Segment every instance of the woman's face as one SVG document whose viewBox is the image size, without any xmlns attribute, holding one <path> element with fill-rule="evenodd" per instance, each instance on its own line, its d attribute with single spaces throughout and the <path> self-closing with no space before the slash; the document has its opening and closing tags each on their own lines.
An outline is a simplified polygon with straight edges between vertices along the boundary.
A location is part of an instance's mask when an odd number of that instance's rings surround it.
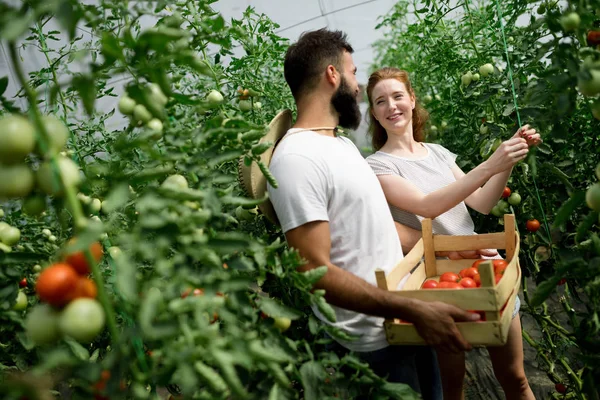
<svg viewBox="0 0 600 400">
<path fill-rule="evenodd" d="M 377 83 L 373 89 L 372 94 L 372 111 L 374 116 L 388 133 L 401 133 L 405 132 L 407 128 L 412 126 L 412 112 L 415 106 L 415 101 L 414 96 L 410 95 L 404 83 L 396 79 L 386 79 Z"/>
</svg>

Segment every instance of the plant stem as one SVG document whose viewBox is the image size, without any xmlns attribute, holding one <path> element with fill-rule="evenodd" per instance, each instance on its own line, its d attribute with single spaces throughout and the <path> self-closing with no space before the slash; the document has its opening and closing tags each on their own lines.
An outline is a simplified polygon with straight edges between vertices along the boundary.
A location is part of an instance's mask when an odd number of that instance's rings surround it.
<svg viewBox="0 0 600 400">
<path fill-rule="evenodd" d="M 9 51 L 14 70 L 30 104 L 30 112 L 39 135 L 38 139 L 40 147 L 43 153 L 49 146 L 48 134 L 42 118 L 38 105 L 36 92 L 32 89 L 26 79 L 21 65 L 18 61 L 18 55 L 16 46 L 14 42 L 9 42 Z M 115 314 L 104 287 L 103 278 L 88 248 L 84 252 L 86 259 L 91 267 L 94 279 L 96 283 L 98 291 L 98 297 L 106 313 L 108 327 L 114 341 L 118 343 L 118 332 L 115 318 Z M 73 218 L 76 223 L 85 219 L 81 207 L 81 205 L 76 196 L 74 187 L 70 185 L 63 185 L 67 200 L 68 207 L 73 215 Z M 57 157 L 53 155 L 50 160 L 51 165 L 54 173 L 55 183 L 62 183 L 62 179 L 57 161 Z"/>
</svg>

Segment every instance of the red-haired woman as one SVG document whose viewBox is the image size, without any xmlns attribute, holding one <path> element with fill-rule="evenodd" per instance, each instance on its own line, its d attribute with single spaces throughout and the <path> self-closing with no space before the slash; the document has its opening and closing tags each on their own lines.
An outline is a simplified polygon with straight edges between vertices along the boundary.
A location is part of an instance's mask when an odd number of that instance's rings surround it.
<svg viewBox="0 0 600 400">
<path fill-rule="evenodd" d="M 422 218 L 433 218 L 433 233 L 449 235 L 474 235 L 474 225 L 466 206 L 487 215 L 501 196 L 515 164 L 526 157 L 529 147 L 541 143 L 540 135 L 527 125 L 520 128 L 512 138 L 502 143 L 488 159 L 466 174 L 455 163 L 456 155 L 439 144 L 424 143 L 424 126 L 429 115 L 418 103 L 410 82 L 407 72 L 394 68 L 382 68 L 370 76 L 367 88 L 369 106 L 370 128 L 374 152 L 367 160 L 379 179 L 395 220 L 400 223 L 419 230 Z M 523 350 L 520 319 L 518 317 L 519 301 L 515 308 L 507 342 L 504 346 L 488 348 L 496 377 L 502 386 L 508 399 L 535 399 L 523 369 Z M 465 353 L 454 354 L 437 352 L 441 373 L 445 399 L 462 399 L 465 370 Z"/>
</svg>

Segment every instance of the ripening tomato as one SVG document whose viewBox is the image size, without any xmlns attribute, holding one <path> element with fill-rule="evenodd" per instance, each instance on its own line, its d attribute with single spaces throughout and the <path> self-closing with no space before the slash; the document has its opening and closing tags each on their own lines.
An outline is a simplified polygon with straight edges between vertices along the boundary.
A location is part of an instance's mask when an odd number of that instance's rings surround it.
<svg viewBox="0 0 600 400">
<path fill-rule="evenodd" d="M 80 276 L 75 289 L 72 294 L 71 299 L 84 298 L 90 298 L 95 299 L 97 295 L 97 287 L 94 281 L 86 277 Z"/>
<path fill-rule="evenodd" d="M 458 283 L 464 288 L 476 288 L 477 286 L 475 281 L 471 278 L 464 278 Z"/>
<path fill-rule="evenodd" d="M 479 259 L 474 262 L 473 263 L 471 267 L 474 268 L 476 268 L 478 271 L 479 265 L 483 262 L 488 260 L 485 259 Z"/>
<path fill-rule="evenodd" d="M 73 292 L 77 286 L 79 277 L 74 269 L 70 265 L 63 263 L 57 263 L 47 268 L 40 273 L 36 283 L 36 291 L 40 299 L 53 306 L 59 307 L 67 304 L 70 300 Z"/>
<path fill-rule="evenodd" d="M 494 273 L 497 274 L 503 275 L 508 265 L 508 263 L 504 260 L 498 259 L 493 261 Z"/>
<path fill-rule="evenodd" d="M 509 187 L 505 187 L 502 194 L 502 198 L 508 198 L 511 194 L 511 189 Z"/>
<path fill-rule="evenodd" d="M 446 272 L 440 276 L 440 282 L 457 282 L 461 279 L 460 278 L 456 273 L 450 272 Z"/>
<path fill-rule="evenodd" d="M 531 232 L 535 232 L 540 229 L 540 224 L 538 220 L 536 219 L 531 219 L 526 222 L 526 229 Z"/>
<path fill-rule="evenodd" d="M 562 394 L 566 393 L 567 389 L 565 385 L 561 383 L 557 383 L 556 385 L 555 383 L 555 388 L 558 393 Z"/>
<path fill-rule="evenodd" d="M 23 288 L 27 287 L 28 281 L 27 283 L 27 278 L 22 278 L 23 279 L 19 282 L 19 286 L 22 288 Z"/>
<path fill-rule="evenodd" d="M 62 333 L 78 341 L 85 343 L 89 343 L 101 332 L 104 327 L 105 321 L 105 316 L 104 311 L 100 303 L 93 299 L 85 298 L 81 298 L 71 301 L 62 312 L 59 319 L 59 328 Z"/>
<path fill-rule="evenodd" d="M 424 289 L 433 289 L 438 287 L 438 282 L 434 280 L 427 280 L 422 284 L 421 288 Z"/>
<path fill-rule="evenodd" d="M 65 259 L 65 262 L 73 267 L 74 270 L 81 275 L 86 275 L 90 273 L 90 268 L 86 258 L 83 251 L 80 250 L 73 253 L 68 254 Z M 103 250 L 102 246 L 99 242 L 95 242 L 90 245 L 89 249 L 95 262 L 99 262 L 102 258 L 103 254 Z M 76 240 L 75 238 L 70 239 L 68 244 L 71 245 L 75 244 Z"/>
<path fill-rule="evenodd" d="M 471 267 L 461 270 L 460 273 L 459 273 L 462 278 L 473 278 L 473 276 L 478 274 L 478 269 L 474 267 Z"/>
</svg>

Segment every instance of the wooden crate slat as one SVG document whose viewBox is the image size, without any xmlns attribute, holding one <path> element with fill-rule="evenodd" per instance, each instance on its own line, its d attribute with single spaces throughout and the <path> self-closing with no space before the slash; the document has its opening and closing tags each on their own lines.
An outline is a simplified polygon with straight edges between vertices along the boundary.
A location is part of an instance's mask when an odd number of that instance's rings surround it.
<svg viewBox="0 0 600 400">
<path fill-rule="evenodd" d="M 506 251 L 506 259 L 511 260 L 516 253 L 518 256 L 518 252 L 515 253 L 516 247 L 519 240 L 517 231 L 516 233 L 515 216 L 512 214 L 504 214 L 505 239 L 506 243 L 505 245 Z"/>
<path fill-rule="evenodd" d="M 482 322 L 460 322 L 456 324 L 464 339 L 473 345 L 503 345 L 506 341 L 502 335 L 502 327 L 500 322 L 492 322 L 484 321 Z M 390 344 L 421 345 L 425 344 L 424 340 L 420 337 L 414 325 L 403 323 L 390 323 L 385 325 L 386 335 Z"/>
<path fill-rule="evenodd" d="M 396 290 L 398 285 L 403 278 L 423 259 L 424 249 L 423 239 L 420 239 L 410 252 L 394 267 L 387 276 L 387 290 Z"/>
<path fill-rule="evenodd" d="M 424 281 L 427 277 L 426 276 L 425 263 L 421 262 L 417 268 L 413 272 L 405 284 L 402 290 L 415 290 L 419 289 Z"/>
<path fill-rule="evenodd" d="M 456 236 L 440 235 L 436 235 L 433 239 L 435 251 L 459 251 L 466 250 L 491 249 L 504 249 L 506 245 L 506 236 L 504 232 L 500 232 L 498 233 L 493 233 L 477 235 Z"/>
<path fill-rule="evenodd" d="M 432 228 L 432 223 L 431 219 L 427 218 L 422 221 L 422 236 L 424 243 L 424 247 L 425 269 L 427 277 L 430 277 L 438 275 L 436 267 L 436 260 L 434 242 L 434 238 Z"/>
<path fill-rule="evenodd" d="M 433 301 L 439 301 L 454 305 L 469 311 L 473 309 L 488 311 L 486 310 L 498 310 L 495 291 L 491 288 L 474 288 L 472 289 L 433 289 L 411 290 L 403 290 L 393 291 L 393 294 L 398 296 L 432 302 Z"/>
</svg>

